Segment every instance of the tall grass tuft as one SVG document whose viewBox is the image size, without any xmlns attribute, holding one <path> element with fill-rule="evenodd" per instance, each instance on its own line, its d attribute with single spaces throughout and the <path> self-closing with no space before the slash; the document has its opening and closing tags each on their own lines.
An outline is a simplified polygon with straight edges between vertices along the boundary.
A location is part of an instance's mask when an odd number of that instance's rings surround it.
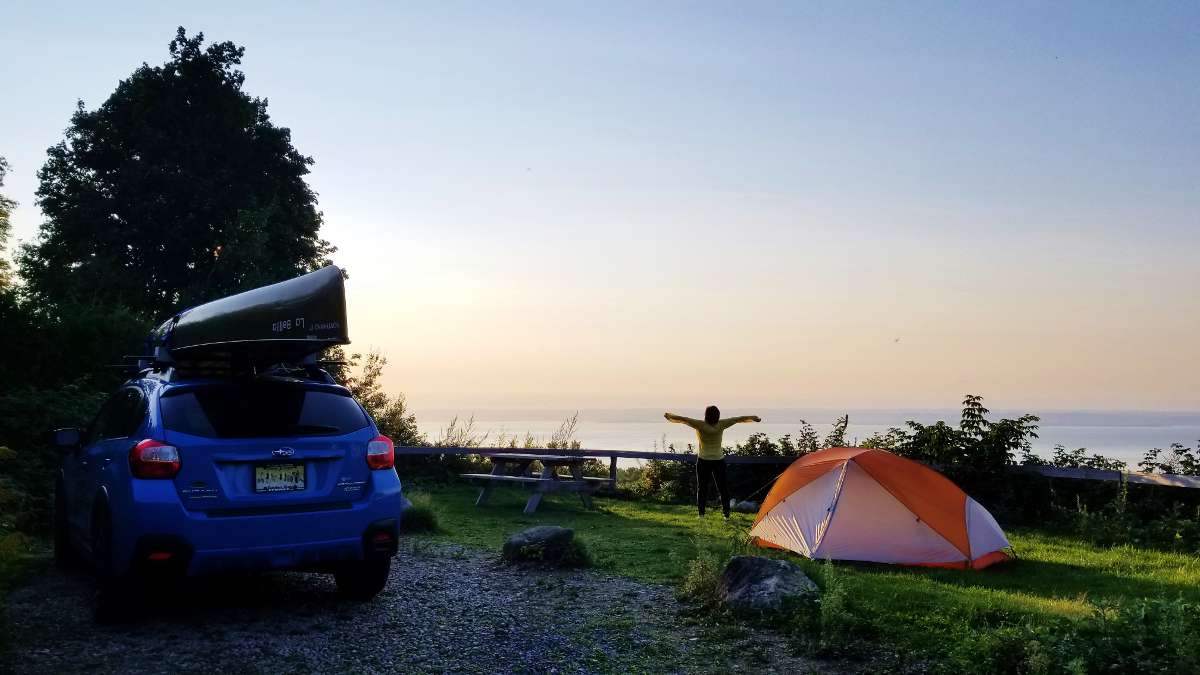
<svg viewBox="0 0 1200 675">
<path fill-rule="evenodd" d="M 821 566 L 820 578 L 822 583 L 822 591 L 819 603 L 819 617 L 820 645 L 822 649 L 831 650 L 843 647 L 850 641 L 855 622 L 848 606 L 848 593 L 844 578 L 830 561 L 826 560 Z"/>
<path fill-rule="evenodd" d="M 720 592 L 721 579 L 728 562 L 734 555 L 753 554 L 748 537 L 744 532 L 735 531 L 729 533 L 720 543 L 714 544 L 704 542 L 698 537 L 693 540 L 696 551 L 695 557 L 686 563 L 686 570 L 677 593 L 678 597 L 693 605 L 698 614 L 706 616 L 711 620 L 716 620 L 726 612 Z"/>
<path fill-rule="evenodd" d="M 723 567 L 721 558 L 712 551 L 701 550 L 696 557 L 688 562 L 686 571 L 678 591 L 678 597 L 693 604 L 700 613 L 709 614 L 717 612 L 721 605 L 719 585 Z"/>
<path fill-rule="evenodd" d="M 561 561 L 559 566 L 568 567 L 584 568 L 593 566 L 594 562 L 593 558 L 586 544 L 577 536 L 571 540 Z"/>
<path fill-rule="evenodd" d="M 404 510 L 401 519 L 401 530 L 406 533 L 436 533 L 441 531 L 432 498 L 429 494 L 417 492 L 409 495 L 410 506 Z"/>
</svg>

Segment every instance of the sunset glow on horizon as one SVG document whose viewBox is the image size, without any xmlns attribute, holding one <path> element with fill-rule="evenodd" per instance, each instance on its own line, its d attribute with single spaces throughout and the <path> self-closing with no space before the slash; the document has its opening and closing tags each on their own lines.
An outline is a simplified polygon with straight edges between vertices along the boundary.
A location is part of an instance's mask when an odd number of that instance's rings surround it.
<svg viewBox="0 0 1200 675">
<path fill-rule="evenodd" d="M 1197 5 L 960 7 L 931 12 L 886 3 L 856 13 L 782 5 L 520 4 L 501 10 L 487 3 L 446 4 L 423 9 L 373 6 L 330 17 L 315 7 L 215 5 L 202 8 L 31 5 L 10 9 L 0 32 L 0 75 L 11 104 L 0 111 L 0 153 L 13 165 L 3 191 L 21 204 L 13 215 L 15 241 L 30 241 L 41 219 L 33 195 L 46 149 L 60 140 L 77 98 L 95 109 L 138 64 L 162 62 L 176 25 L 245 46 L 246 91 L 270 100 L 269 114 L 315 162 L 310 180 L 325 215 L 324 237 L 340 248 L 333 260 L 348 270 L 347 295 L 353 351 L 380 348 L 390 360 L 384 382 L 416 408 L 704 406 L 954 407 L 965 393 L 983 394 L 990 408 L 1200 409 L 1200 48 Z M 97 28 L 97 13 L 123 15 Z"/>
</svg>

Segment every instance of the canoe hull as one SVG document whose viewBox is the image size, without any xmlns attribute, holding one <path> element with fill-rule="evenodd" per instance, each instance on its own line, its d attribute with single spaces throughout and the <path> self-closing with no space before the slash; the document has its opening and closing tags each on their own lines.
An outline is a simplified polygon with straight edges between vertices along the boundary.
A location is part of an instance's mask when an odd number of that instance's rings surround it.
<svg viewBox="0 0 1200 675">
<path fill-rule="evenodd" d="M 151 346 L 164 348 L 171 357 L 192 359 L 220 355 L 246 356 L 253 360 L 296 360 L 329 347 L 349 343 L 343 277 L 341 270 L 335 266 L 329 266 L 303 276 L 220 299 L 185 310 L 161 325 L 151 335 Z"/>
</svg>

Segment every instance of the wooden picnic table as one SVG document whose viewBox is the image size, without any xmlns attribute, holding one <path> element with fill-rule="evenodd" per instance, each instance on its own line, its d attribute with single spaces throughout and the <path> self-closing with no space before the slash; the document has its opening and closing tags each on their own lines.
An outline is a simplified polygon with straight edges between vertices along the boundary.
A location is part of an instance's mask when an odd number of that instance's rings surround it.
<svg viewBox="0 0 1200 675">
<path fill-rule="evenodd" d="M 480 506 L 485 504 L 496 485 L 504 483 L 517 484 L 532 487 L 533 491 L 526 503 L 523 513 L 533 514 L 545 493 L 557 491 L 577 492 L 586 508 L 594 509 L 591 494 L 597 489 L 607 484 L 610 479 L 583 477 L 583 465 L 590 457 L 575 455 L 553 455 L 510 453 L 482 453 L 492 461 L 492 472 L 485 474 L 461 474 L 464 478 L 483 483 L 475 505 Z M 540 475 L 534 477 L 532 464 L 536 461 L 542 465 Z M 568 475 L 560 474 L 558 470 L 564 467 L 569 471 Z"/>
</svg>

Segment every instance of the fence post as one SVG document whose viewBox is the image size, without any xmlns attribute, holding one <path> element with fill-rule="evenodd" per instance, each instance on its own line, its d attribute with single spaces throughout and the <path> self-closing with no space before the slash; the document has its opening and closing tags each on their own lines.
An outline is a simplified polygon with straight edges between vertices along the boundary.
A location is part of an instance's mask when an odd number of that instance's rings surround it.
<svg viewBox="0 0 1200 675">
<path fill-rule="evenodd" d="M 609 489 L 615 492 L 617 488 L 617 458 L 614 454 L 610 459 L 609 476 Z"/>
</svg>

